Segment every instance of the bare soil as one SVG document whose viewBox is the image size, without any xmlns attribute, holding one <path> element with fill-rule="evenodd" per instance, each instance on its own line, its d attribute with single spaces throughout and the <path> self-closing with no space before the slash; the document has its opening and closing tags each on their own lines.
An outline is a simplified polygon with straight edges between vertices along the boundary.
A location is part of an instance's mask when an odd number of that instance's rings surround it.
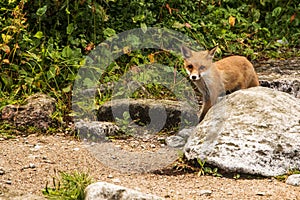
<svg viewBox="0 0 300 200">
<path fill-rule="evenodd" d="M 95 181 L 104 181 L 138 190 L 147 193 L 154 194 L 169 199 L 242 199 L 277 199 L 296 200 L 300 199 L 300 187 L 291 186 L 272 178 L 243 179 L 219 178 L 211 176 L 199 176 L 194 173 L 178 173 L 170 168 L 166 167 L 168 173 L 159 174 L 150 172 L 144 173 L 127 173 L 112 169 L 97 160 L 91 152 L 82 141 L 75 140 L 74 138 L 62 135 L 47 136 L 39 135 L 28 135 L 30 136 L 6 140 L 0 140 L 0 200 L 13 199 L 43 199 L 42 190 L 47 185 L 52 186 L 53 177 L 56 177 L 58 172 L 75 172 L 73 171 L 85 172 L 91 175 Z M 16 198 L 23 195 L 26 196 Z"/>
</svg>

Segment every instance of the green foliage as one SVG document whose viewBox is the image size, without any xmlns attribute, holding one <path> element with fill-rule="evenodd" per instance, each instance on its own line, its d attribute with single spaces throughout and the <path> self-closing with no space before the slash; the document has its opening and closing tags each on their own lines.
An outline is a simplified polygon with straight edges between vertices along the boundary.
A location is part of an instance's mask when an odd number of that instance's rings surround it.
<svg viewBox="0 0 300 200">
<path fill-rule="evenodd" d="M 70 108 L 70 98 L 72 83 L 75 79 L 77 70 L 82 59 L 81 49 L 77 48 L 71 48 L 68 45 L 64 46 L 52 37 L 41 31 L 30 30 L 28 15 L 25 14 L 28 1 L 22 1 L 10 9 L 2 8 L 6 11 L 2 16 L 2 32 L 2 43 L 0 44 L 1 50 L 0 86 L 1 90 L 0 94 L 0 98 L 5 103 L 1 103 L 1 107 L 8 103 L 13 102 L 13 99 L 24 99 L 33 93 L 40 92 L 47 93 L 55 97 L 58 102 L 57 106 L 59 110 L 56 117 L 61 122 Z M 41 16 L 45 14 L 48 6 L 37 9 L 36 15 Z M 7 6 L 12 6 L 9 2 Z"/>
<path fill-rule="evenodd" d="M 193 33 L 198 40 L 200 44 L 206 47 L 210 47 L 217 43 L 218 43 L 225 54 L 238 54 L 245 55 L 253 59 L 254 58 L 265 56 L 270 56 L 267 54 L 272 53 L 276 56 L 279 56 L 280 49 L 285 48 L 280 44 L 276 42 L 289 34 L 283 33 L 282 26 L 287 27 L 283 30 L 290 30 L 289 38 L 286 38 L 291 47 L 299 46 L 299 36 L 295 41 L 295 37 L 299 32 L 296 27 L 299 25 L 299 18 L 291 22 L 288 19 L 299 10 L 299 5 L 289 2 L 293 4 L 286 8 L 286 3 L 277 1 L 276 3 L 272 4 L 268 1 L 267 5 L 262 5 L 260 1 L 235 1 L 229 0 L 224 2 L 219 1 L 214 4 L 202 2 L 192 15 L 184 16 L 181 14 L 183 22 L 188 22 L 191 26 L 190 32 Z M 274 11 L 278 8 L 282 8 L 286 14 L 283 16 Z M 274 20 L 276 24 L 274 27 Z M 269 9 L 273 10 L 272 13 Z"/>
<path fill-rule="evenodd" d="M 70 173 L 66 173 L 62 172 L 58 178 L 53 178 L 53 188 L 49 188 L 47 184 L 45 189 L 43 189 L 43 193 L 48 199 L 59 200 L 84 200 L 85 194 L 84 196 L 84 191 L 86 187 L 92 183 L 92 179 L 87 174 L 83 173 L 76 172 Z"/>
<path fill-rule="evenodd" d="M 131 119 L 130 114 L 129 112 L 124 112 L 123 114 L 123 118 L 116 118 L 116 122 L 118 125 L 120 129 L 120 131 L 126 133 L 127 136 L 131 136 L 129 135 L 133 134 L 131 127 L 130 129 L 131 124 L 130 123 Z"/>
<path fill-rule="evenodd" d="M 275 178 L 280 181 L 286 181 L 286 180 L 290 175 L 295 174 L 300 174 L 300 170 L 294 169 L 290 169 L 287 173 L 283 175 L 277 176 Z"/>
<path fill-rule="evenodd" d="M 8 139 L 15 138 L 14 134 L 15 135 L 19 134 L 18 133 L 17 131 L 16 133 L 16 128 L 10 124 L 6 123 L 0 122 L 0 138 L 4 139 Z"/>
<path fill-rule="evenodd" d="M 218 172 L 218 168 L 211 168 L 210 166 L 206 166 L 205 162 L 206 164 L 206 162 L 199 159 L 197 159 L 197 163 L 199 168 L 198 175 L 198 176 L 205 175 L 212 175 L 218 177 L 222 177 L 222 175 Z"/>
<path fill-rule="evenodd" d="M 187 172 L 196 172 L 198 176 L 210 175 L 213 176 L 218 177 L 222 177 L 223 175 L 218 172 L 218 168 L 207 165 L 206 162 L 199 159 L 196 159 L 192 161 L 187 160 L 182 152 L 179 152 L 179 156 L 180 155 L 177 161 L 175 162 L 174 167 L 177 170 Z"/>
<path fill-rule="evenodd" d="M 272 1 L 268 0 L 242 1 L 231 0 L 221 1 L 185 1 L 175 0 L 167 2 L 163 0 L 153 1 L 148 1 L 140 0 L 138 1 L 111 1 L 104 7 L 109 8 L 108 19 L 105 25 L 114 30 L 118 33 L 128 29 L 143 27 L 145 25 L 163 27 L 174 29 L 187 34 L 197 40 L 199 44 L 207 48 L 211 47 L 218 43 L 225 54 L 241 54 L 252 58 L 280 56 L 287 49 L 295 52 L 294 48 L 299 48 L 299 30 L 298 28 L 300 21 L 298 12 L 300 7 L 299 3 L 292 1 Z M 282 42 L 280 40 L 289 42 L 288 43 Z"/>
<path fill-rule="evenodd" d="M 237 179 L 236 180 L 240 178 L 240 174 L 236 173 L 235 175 L 234 173 L 233 179 Z"/>
<path fill-rule="evenodd" d="M 300 5 L 298 1 L 246 0 L 219 0 L 215 1 L 205 0 L 188 1 L 176 0 L 167 1 L 163 0 L 150 1 L 142 0 L 125 1 L 121 0 L 59 0 L 55 1 L 47 0 L 43 1 L 39 0 L 0 1 L 1 8 L 0 21 L 1 32 L 0 47 L 0 110 L 4 105 L 24 99 L 33 93 L 40 92 L 46 93 L 56 98 L 58 111 L 52 116 L 61 121 L 70 121 L 71 97 L 72 86 L 79 68 L 83 65 L 86 55 L 94 49 L 95 45 L 116 34 L 135 28 L 141 28 L 145 31 L 149 27 L 162 27 L 172 29 L 187 35 L 198 41 L 199 45 L 207 49 L 218 43 L 222 51 L 218 51 L 218 56 L 234 54 L 244 55 L 252 59 L 258 59 L 268 57 L 274 57 L 278 58 L 294 56 L 299 56 L 300 39 L 300 17 L 299 13 Z M 171 67 L 176 66 L 176 71 L 182 73 L 180 68 L 181 62 L 168 52 L 146 49 L 142 49 L 134 52 L 127 52 L 108 67 L 100 83 L 105 85 L 117 80 L 124 74 L 136 66 L 158 62 Z M 151 98 L 174 98 L 162 85 L 148 84 L 134 94 L 134 98 L 144 97 Z M 107 91 L 99 95 L 99 104 L 111 98 L 111 93 Z M 117 49 L 122 52 L 127 49 Z M 88 79 L 85 84 L 90 84 Z"/>
</svg>

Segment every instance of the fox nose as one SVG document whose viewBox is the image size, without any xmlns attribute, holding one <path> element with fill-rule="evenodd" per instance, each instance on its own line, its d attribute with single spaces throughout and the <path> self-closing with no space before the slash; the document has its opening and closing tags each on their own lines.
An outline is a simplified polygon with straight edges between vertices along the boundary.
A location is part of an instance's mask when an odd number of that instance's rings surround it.
<svg viewBox="0 0 300 200">
<path fill-rule="evenodd" d="M 192 75 L 190 78 L 193 80 L 197 80 L 198 77 L 196 75 Z"/>
</svg>

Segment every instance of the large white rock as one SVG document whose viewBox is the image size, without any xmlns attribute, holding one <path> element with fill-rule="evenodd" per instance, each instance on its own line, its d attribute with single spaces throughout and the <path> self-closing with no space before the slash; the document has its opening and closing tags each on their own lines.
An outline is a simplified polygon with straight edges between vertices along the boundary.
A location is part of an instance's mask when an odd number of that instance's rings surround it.
<svg viewBox="0 0 300 200">
<path fill-rule="evenodd" d="M 85 192 L 86 196 L 85 195 L 85 200 L 142 200 L 162 200 L 163 198 L 156 196 L 148 194 L 145 194 L 138 191 L 127 188 L 120 186 L 104 182 L 98 182 L 90 185 L 86 188 Z"/>
<path fill-rule="evenodd" d="M 274 176 L 284 174 L 290 169 L 300 169 L 300 100 L 288 94 L 270 89 L 261 87 L 257 87 L 235 92 L 227 96 L 209 110 L 206 117 L 196 128 L 189 138 L 187 143 L 184 148 L 185 156 L 189 159 L 199 158 L 224 170 L 241 173 L 258 174 L 265 176 Z"/>
</svg>

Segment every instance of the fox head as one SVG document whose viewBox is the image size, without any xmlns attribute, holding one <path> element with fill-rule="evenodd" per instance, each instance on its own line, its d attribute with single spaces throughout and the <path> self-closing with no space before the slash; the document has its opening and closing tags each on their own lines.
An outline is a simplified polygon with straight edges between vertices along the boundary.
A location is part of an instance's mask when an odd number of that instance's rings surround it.
<svg viewBox="0 0 300 200">
<path fill-rule="evenodd" d="M 199 51 L 197 52 L 190 49 L 184 46 L 181 47 L 181 52 L 184 58 L 184 67 L 186 70 L 191 80 L 195 81 L 200 79 L 205 73 L 212 65 L 213 61 L 212 62 L 216 49 L 217 51 L 218 46 L 217 46 L 210 50 L 203 51 Z"/>
</svg>

